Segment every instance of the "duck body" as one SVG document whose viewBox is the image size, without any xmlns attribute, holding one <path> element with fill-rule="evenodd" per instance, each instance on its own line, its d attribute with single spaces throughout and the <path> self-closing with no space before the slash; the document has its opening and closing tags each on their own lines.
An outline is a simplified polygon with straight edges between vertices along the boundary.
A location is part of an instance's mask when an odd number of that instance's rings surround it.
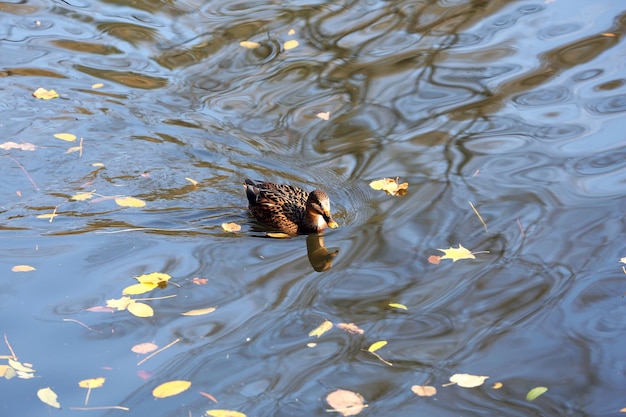
<svg viewBox="0 0 626 417">
<path fill-rule="evenodd" d="M 287 185 L 246 179 L 244 184 L 251 214 L 260 222 L 273 229 L 292 235 L 298 234 L 321 233 L 326 227 L 335 228 L 339 226 L 333 219 L 330 212 L 330 202 L 326 193 L 320 190 L 315 190 L 310 193 L 298 187 Z"/>
</svg>

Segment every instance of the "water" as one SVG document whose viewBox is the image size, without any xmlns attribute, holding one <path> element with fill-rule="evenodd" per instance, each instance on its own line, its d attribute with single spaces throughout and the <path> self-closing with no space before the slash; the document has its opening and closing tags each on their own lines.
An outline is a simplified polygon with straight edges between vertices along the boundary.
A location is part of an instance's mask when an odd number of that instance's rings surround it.
<svg viewBox="0 0 626 417">
<path fill-rule="evenodd" d="M 72 407 L 84 407 L 86 390 L 77 386 L 82 379 L 107 377 L 104 386 L 91 391 L 88 407 L 121 406 L 131 409 L 90 411 L 90 415 L 199 416 L 214 408 L 237 410 L 249 416 L 328 416 L 325 396 L 338 387 L 360 393 L 369 406 L 359 415 L 438 416 L 609 416 L 624 408 L 626 311 L 624 293 L 626 182 L 624 47 L 624 6 L 618 1 L 574 1 L 396 2 L 7 2 L 0 4 L 1 144 L 35 144 L 36 150 L 0 149 L 0 255 L 2 288 L 0 329 L 21 361 L 34 364 L 36 378 L 4 380 L 0 402 L 1 415 L 73 414 Z M 319 238 L 269 239 L 247 213 L 243 178 L 262 179 L 327 190 L 339 228 Z M 171 285 L 137 297 L 175 297 L 149 301 L 155 316 L 141 319 L 126 311 L 96 312 L 87 310 L 119 297 L 135 276 L 155 271 L 171 274 Z M 410 184 L 406 197 L 392 197 L 368 187 L 370 180 L 395 176 Z M 430 264 L 427 258 L 459 243 L 476 253 L 476 259 Z M 192 381 L 191 389 L 172 398 L 154 400 L 151 392 L 160 383 L 177 379 Z M 74 202 L 70 196 L 94 190 L 100 196 L 133 196 L 148 203 L 142 208 L 123 208 L 107 197 Z M 325 320 L 357 324 L 365 333 L 356 336 L 335 328 L 318 339 L 307 335 Z M 490 376 L 480 388 L 442 386 L 456 373 Z M 130 348 L 151 341 L 160 347 L 177 342 L 144 363 Z M 50 410 L 35 397 L 38 389 L 50 386 L 59 396 L 62 410 Z M 77 145 L 53 137 L 64 131 L 83 139 L 83 152 L 65 152 Z M 411 385 L 436 385 L 437 395 L 425 399 L 411 393 Z M 61 97 L 44 102 L 30 95 L 37 88 L 55 89 Z M 200 317 L 181 316 L 184 311 L 215 306 L 217 311 Z M 390 366 L 364 350 L 380 339 L 389 343 L 377 352 Z M 539 385 L 549 390 L 533 402 L 525 401 L 526 392 Z M 222 232 L 224 221 L 243 225 L 241 233 Z M 10 268 L 23 263 L 37 271 L 15 274 Z M 242 48 L 240 41 L 259 42 L 257 49 Z M 56 210 L 53 221 L 35 217 Z M 8 346 L 0 340 L 0 355 L 10 355 Z M 298 47 L 284 50 L 288 40 L 298 40 Z M 469 205 L 471 201 L 485 222 L 487 230 Z M 390 307 L 388 303 L 402 303 L 408 310 Z M 327 122 L 316 115 L 329 112 Z"/>
</svg>

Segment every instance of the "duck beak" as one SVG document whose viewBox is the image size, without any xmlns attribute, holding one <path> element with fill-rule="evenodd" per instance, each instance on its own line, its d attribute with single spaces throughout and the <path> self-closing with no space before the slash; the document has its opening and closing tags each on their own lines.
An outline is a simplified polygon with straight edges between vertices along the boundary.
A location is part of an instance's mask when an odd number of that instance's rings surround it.
<svg viewBox="0 0 626 417">
<path fill-rule="evenodd" d="M 329 227 L 333 229 L 338 228 L 338 225 L 334 220 L 331 215 L 329 211 L 325 210 L 323 213 L 324 220 L 325 220 L 328 226 Z"/>
</svg>

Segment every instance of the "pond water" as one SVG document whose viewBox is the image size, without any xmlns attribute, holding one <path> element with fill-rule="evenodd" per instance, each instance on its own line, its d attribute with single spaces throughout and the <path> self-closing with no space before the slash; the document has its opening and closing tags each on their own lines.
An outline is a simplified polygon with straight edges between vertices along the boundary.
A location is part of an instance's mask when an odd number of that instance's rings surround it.
<svg viewBox="0 0 626 417">
<path fill-rule="evenodd" d="M 81 415 L 200 416 L 213 409 L 235 410 L 250 416 L 329 416 L 326 395 L 340 388 L 361 394 L 367 406 L 359 415 L 428 416 L 609 416 L 626 407 L 626 274 L 620 259 L 626 256 L 626 71 L 626 4 L 622 1 L 290 1 L 286 2 L 34 0 L 0 3 L 1 136 L 0 141 L 0 261 L 2 293 L 0 300 L 0 366 L 13 354 L 36 370 L 33 378 L 0 380 L 0 416 Z M 269 238 L 247 212 L 242 182 L 246 177 L 326 190 L 339 228 L 320 237 Z M 153 271 L 172 275 L 169 285 L 132 298 L 151 298 L 152 317 L 136 317 L 128 311 L 98 311 L 140 276 Z M 398 198 L 370 188 L 368 183 L 387 176 L 410 184 L 406 195 Z M 191 381 L 191 387 L 180 395 L 155 400 L 152 389 L 170 380 Z M 428 261 L 443 249 L 460 245 L 476 253 L 475 259 Z M 490 377 L 475 389 L 446 385 L 455 373 Z M 60 411 L 37 400 L 37 391 L 47 386 L 59 395 Z M 167 348 L 138 365 L 147 355 L 132 352 L 133 346 L 148 342 Z M 106 377 L 103 387 L 91 390 L 87 406 L 79 380 Z M 129 196 L 145 201 L 145 207 L 121 207 L 112 196 Z M 417 384 L 437 387 L 435 396 L 419 397 L 410 389 Z M 54 89 L 60 97 L 42 101 L 31 94 L 38 88 Z M 327 319 L 336 326 L 318 338 L 308 334 Z M 364 334 L 352 334 L 336 327 L 340 323 L 355 323 Z M 538 385 L 549 390 L 532 402 L 525 395 Z M 213 313 L 185 317 L 182 312 L 216 306 Z M 243 226 L 237 233 L 222 231 L 225 221 Z M 366 351 L 376 341 L 388 341 L 375 355 Z M 70 132 L 79 139 L 70 143 L 53 136 Z M 12 272 L 15 265 L 32 265 L 34 272 Z M 69 197 L 93 191 L 93 198 L 76 201 Z M 123 406 L 81 412 L 72 408 Z M 257 49 L 240 45 L 241 41 L 257 42 Z"/>
</svg>

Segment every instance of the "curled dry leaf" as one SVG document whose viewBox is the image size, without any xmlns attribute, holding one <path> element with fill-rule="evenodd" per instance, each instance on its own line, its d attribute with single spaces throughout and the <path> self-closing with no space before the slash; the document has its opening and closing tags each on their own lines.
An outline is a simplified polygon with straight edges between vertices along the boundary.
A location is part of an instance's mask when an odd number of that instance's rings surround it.
<svg viewBox="0 0 626 417">
<path fill-rule="evenodd" d="M 436 387 L 432 386 L 414 385 L 411 388 L 412 392 L 419 396 L 423 396 L 427 397 L 435 395 L 437 392 Z"/>
<path fill-rule="evenodd" d="M 398 183 L 398 178 L 394 179 L 390 178 L 381 178 L 383 179 L 373 181 L 369 184 L 372 189 L 377 190 L 381 190 L 385 192 L 390 195 L 397 196 L 401 196 L 405 195 L 408 189 L 408 182 L 402 183 L 403 184 Z"/>
<path fill-rule="evenodd" d="M 339 389 L 332 392 L 326 397 L 326 400 L 333 410 L 339 413 L 343 416 L 351 416 L 356 415 L 361 412 L 365 406 L 363 397 L 359 394 L 348 390 Z"/>
<path fill-rule="evenodd" d="M 394 308 L 405 310 L 409 310 L 408 309 L 405 305 L 398 303 L 389 303 L 388 306 Z"/>
<path fill-rule="evenodd" d="M 353 323 L 338 323 L 337 326 L 340 329 L 352 334 L 364 334 L 364 330 L 360 328 L 356 325 Z"/>
</svg>

